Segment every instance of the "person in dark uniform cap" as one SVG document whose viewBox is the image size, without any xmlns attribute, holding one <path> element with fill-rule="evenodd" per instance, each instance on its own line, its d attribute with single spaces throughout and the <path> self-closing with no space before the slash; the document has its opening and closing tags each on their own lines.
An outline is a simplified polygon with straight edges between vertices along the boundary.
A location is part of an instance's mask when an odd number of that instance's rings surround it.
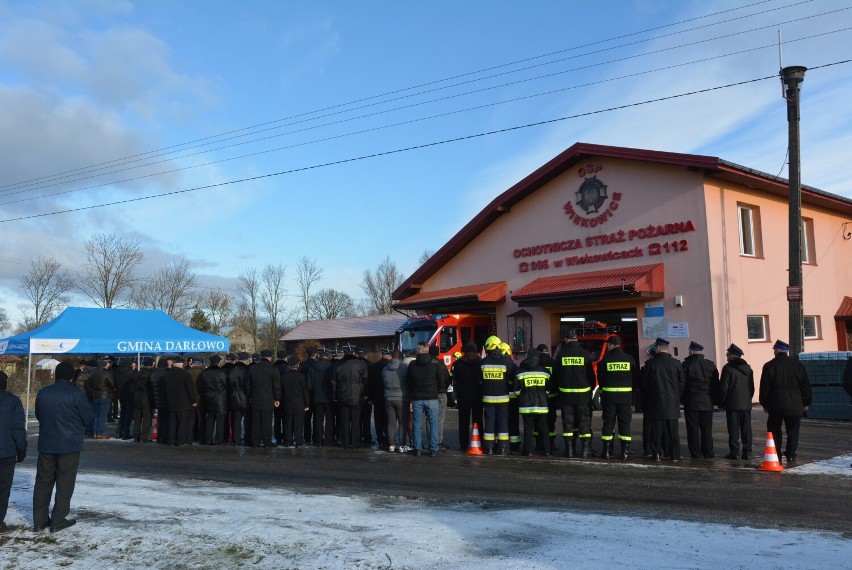
<svg viewBox="0 0 852 570">
<path fill-rule="evenodd" d="M 681 456 L 679 436 L 678 419 L 680 415 L 680 405 L 685 384 L 685 376 L 681 363 L 669 354 L 670 341 L 657 337 L 654 357 L 646 364 L 642 387 L 646 394 L 647 407 L 645 411 L 650 420 L 649 433 L 652 458 L 657 461 L 664 457 L 674 461 L 679 461 Z"/>
<path fill-rule="evenodd" d="M 559 405 L 562 411 L 562 433 L 565 445 L 564 455 L 569 458 L 577 456 L 588 458 L 591 454 L 591 438 L 592 392 L 595 386 L 595 376 L 591 354 L 579 345 L 577 331 L 571 330 L 565 336 L 552 364 L 554 392 L 559 395 Z M 576 446 L 578 439 L 581 445 L 580 451 Z M 610 418 L 609 414 L 612 410 L 608 409 L 607 418 Z"/>
<path fill-rule="evenodd" d="M 689 355 L 682 364 L 685 375 L 685 384 L 682 400 L 686 425 L 688 448 L 692 458 L 703 458 L 708 459 L 714 457 L 712 429 L 713 407 L 719 384 L 719 375 L 718 370 L 714 362 L 703 357 L 704 346 L 692 340 L 689 345 Z"/>
<path fill-rule="evenodd" d="M 789 464 L 795 464 L 797 451 L 801 418 L 810 405 L 812 396 L 807 372 L 798 359 L 790 358 L 788 353 L 790 349 L 788 344 L 779 340 L 773 346 L 775 357 L 764 365 L 761 376 L 759 401 L 768 414 L 767 430 L 772 432 L 776 447 L 779 451 L 782 446 L 782 436 L 781 427 L 783 422 L 787 435 L 787 445 L 784 454 Z"/>
<path fill-rule="evenodd" d="M 731 344 L 726 353 L 727 362 L 721 372 L 719 396 L 719 405 L 726 413 L 729 449 L 729 454 L 724 457 L 731 460 L 747 460 L 751 458 L 752 448 L 752 436 L 751 419 L 752 401 L 755 391 L 753 373 L 752 369 L 743 358 L 743 351 L 736 344 Z"/>
<path fill-rule="evenodd" d="M 263 446 L 268 448 L 276 446 L 272 441 L 272 427 L 274 409 L 280 406 L 281 392 L 280 373 L 272 364 L 273 352 L 268 349 L 263 349 L 260 353 L 260 360 L 249 367 L 246 379 L 246 385 L 251 416 L 251 442 L 253 447 Z"/>
</svg>

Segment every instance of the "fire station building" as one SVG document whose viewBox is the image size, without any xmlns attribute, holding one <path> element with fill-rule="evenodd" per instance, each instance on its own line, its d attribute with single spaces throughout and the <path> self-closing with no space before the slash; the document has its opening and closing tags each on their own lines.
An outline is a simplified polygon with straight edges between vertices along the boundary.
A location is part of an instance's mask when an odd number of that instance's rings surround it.
<svg viewBox="0 0 852 570">
<path fill-rule="evenodd" d="M 512 345 L 516 354 L 543 343 L 554 348 L 563 333 L 585 321 L 599 321 L 618 331 L 628 349 L 641 363 L 640 352 L 657 337 L 670 338 L 672 354 L 684 358 L 691 339 L 705 346 L 705 355 L 722 367 L 727 346 L 734 343 L 742 348 L 758 379 L 762 365 L 771 358 L 774 339 L 788 340 L 788 181 L 714 157 L 577 143 L 495 198 L 394 292 L 395 308 L 422 313 L 469 313 L 490 315 L 497 334 Z M 802 220 L 803 298 L 806 352 L 848 350 L 852 342 L 852 200 L 803 185 L 802 190 Z"/>
</svg>

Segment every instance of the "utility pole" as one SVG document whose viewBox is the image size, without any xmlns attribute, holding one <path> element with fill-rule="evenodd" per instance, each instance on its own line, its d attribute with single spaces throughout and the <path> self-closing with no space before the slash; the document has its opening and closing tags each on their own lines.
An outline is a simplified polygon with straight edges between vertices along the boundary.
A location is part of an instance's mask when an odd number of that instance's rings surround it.
<svg viewBox="0 0 852 570">
<path fill-rule="evenodd" d="M 782 81 L 785 87 L 785 98 L 787 105 L 789 160 L 788 176 L 789 180 L 789 285 L 787 289 L 787 298 L 789 305 L 789 342 L 791 355 L 795 356 L 804 351 L 802 271 L 801 234 L 802 229 L 801 212 L 800 136 L 800 85 L 803 81 L 807 68 L 803 66 L 789 66 L 781 69 Z"/>
</svg>

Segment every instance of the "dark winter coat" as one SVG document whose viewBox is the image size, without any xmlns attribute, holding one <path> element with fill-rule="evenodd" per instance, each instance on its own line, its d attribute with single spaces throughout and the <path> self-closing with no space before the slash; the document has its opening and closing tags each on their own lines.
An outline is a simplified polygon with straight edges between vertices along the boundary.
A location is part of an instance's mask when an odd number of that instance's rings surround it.
<svg viewBox="0 0 852 570">
<path fill-rule="evenodd" d="M 591 355 L 576 341 L 571 341 L 561 347 L 552 363 L 552 376 L 557 387 L 563 405 L 581 405 L 588 404 L 592 397 L 592 391 L 595 386 L 595 375 Z"/>
<path fill-rule="evenodd" d="M 597 377 L 601 392 L 602 401 L 617 404 L 633 404 L 632 390 L 638 378 L 638 370 L 634 359 L 619 347 L 615 347 L 606 351 L 605 357 L 597 364 Z M 678 394 L 678 403 L 680 395 Z"/>
<path fill-rule="evenodd" d="M 517 381 L 519 392 L 518 398 L 519 414 L 545 414 L 549 412 L 548 401 L 548 394 L 552 388 L 551 378 L 545 367 L 541 364 L 538 355 L 529 355 L 520 365 L 517 374 Z"/>
<path fill-rule="evenodd" d="M 89 375 L 84 387 L 87 395 L 90 401 L 102 399 L 111 399 L 115 396 L 115 391 L 113 379 L 113 374 L 111 369 L 104 367 Z"/>
<path fill-rule="evenodd" d="M 247 365 L 241 362 L 237 362 L 230 370 L 227 377 L 228 381 L 228 406 L 231 411 L 246 411 L 248 408 L 248 395 L 246 385 L 248 369 Z"/>
<path fill-rule="evenodd" d="M 721 408 L 727 411 L 751 411 L 755 388 L 752 368 L 741 358 L 734 358 L 723 367 L 720 380 L 720 389 L 719 404 Z"/>
<path fill-rule="evenodd" d="M 680 404 L 685 384 L 685 375 L 681 363 L 669 354 L 664 352 L 659 352 L 650 360 L 646 363 L 642 381 L 643 396 L 646 406 L 644 412 L 650 419 L 663 420 L 673 420 L 680 417 Z"/>
<path fill-rule="evenodd" d="M 351 406 L 360 404 L 364 396 L 368 380 L 368 372 L 366 363 L 353 355 L 347 354 L 334 369 L 333 381 L 334 395 L 334 399 L 337 404 Z"/>
<path fill-rule="evenodd" d="M 478 356 L 468 359 L 467 355 L 465 355 L 453 363 L 452 372 L 454 392 L 456 398 L 458 402 L 469 406 L 480 403 L 482 398 L 482 375 L 481 360 Z"/>
<path fill-rule="evenodd" d="M 427 353 L 419 353 L 413 361 L 408 365 L 407 376 L 407 382 L 410 396 L 412 401 L 419 400 L 437 400 L 442 383 L 442 373 L 440 369 L 443 365 L 439 364 L 432 356 Z"/>
<path fill-rule="evenodd" d="M 134 372 L 129 365 L 119 365 L 112 368 L 114 385 L 115 391 L 115 395 L 122 399 L 132 399 L 133 395 L 133 390 L 132 377 Z"/>
<path fill-rule="evenodd" d="M 274 409 L 274 403 L 281 400 L 281 381 L 279 372 L 271 362 L 263 358 L 249 368 L 246 378 L 246 387 L 250 408 L 258 410 L 270 410 Z"/>
<path fill-rule="evenodd" d="M 148 367 L 145 367 L 135 372 L 131 380 L 133 391 L 133 405 L 134 409 L 151 409 L 149 394 L 150 390 L 150 380 L 153 370 Z"/>
<path fill-rule="evenodd" d="M 84 432 L 94 419 L 92 409 L 84 393 L 68 381 L 58 380 L 53 384 L 38 390 L 35 406 L 35 415 L 39 422 L 38 453 L 56 454 L 79 453 L 83 447 Z"/>
<path fill-rule="evenodd" d="M 806 370 L 798 360 L 790 357 L 787 353 L 781 352 L 764 365 L 761 376 L 759 401 L 770 415 L 791 416 L 803 416 L 805 406 L 809 406 L 812 398 L 810 385 Z"/>
<path fill-rule="evenodd" d="M 310 395 L 307 387 L 305 375 L 301 371 L 295 370 L 289 370 L 281 377 L 283 413 L 287 415 L 293 415 L 304 414 L 305 408 L 309 407 Z"/>
<path fill-rule="evenodd" d="M 26 453 L 27 445 L 25 425 L 25 415 L 20 397 L 5 391 L 0 391 L 0 459 L 14 457 L 21 453 Z"/>
<path fill-rule="evenodd" d="M 701 411 L 712 411 L 715 403 L 718 399 L 719 377 L 718 369 L 713 361 L 707 359 L 701 354 L 693 354 L 685 358 L 682 365 L 685 375 L 685 384 L 682 399 L 684 410 Z"/>
<path fill-rule="evenodd" d="M 306 379 L 308 390 L 310 394 L 312 404 L 328 404 L 332 402 L 334 398 L 332 379 L 333 371 L 332 363 L 328 360 L 323 359 L 316 361 L 312 359 L 308 359 L 303 369 Z"/>
<path fill-rule="evenodd" d="M 200 380 L 204 396 L 205 410 L 208 414 L 218 415 L 227 413 L 228 409 L 227 401 L 228 397 L 227 376 L 226 371 L 219 367 L 212 365 L 202 372 Z"/>
<path fill-rule="evenodd" d="M 510 358 L 504 355 L 498 350 L 487 351 L 485 357 L 480 360 L 482 383 L 482 398 L 483 404 L 501 404 L 509 402 L 509 393 L 514 390 L 515 382 L 515 365 Z"/>
<path fill-rule="evenodd" d="M 168 411 L 168 404 L 166 399 L 164 378 L 167 370 L 165 367 L 158 367 L 152 371 L 149 382 L 150 388 L 150 395 L 152 408 L 157 410 L 161 414 Z"/>
<path fill-rule="evenodd" d="M 195 383 L 188 371 L 182 368 L 174 367 L 167 370 L 163 379 L 165 395 L 169 412 L 183 412 L 190 411 L 194 408 L 193 404 L 197 404 L 198 400 Z"/>
<path fill-rule="evenodd" d="M 382 358 L 376 362 L 368 365 L 368 376 L 367 395 L 374 405 L 381 405 L 384 401 L 384 385 L 382 372 L 391 360 Z"/>
</svg>

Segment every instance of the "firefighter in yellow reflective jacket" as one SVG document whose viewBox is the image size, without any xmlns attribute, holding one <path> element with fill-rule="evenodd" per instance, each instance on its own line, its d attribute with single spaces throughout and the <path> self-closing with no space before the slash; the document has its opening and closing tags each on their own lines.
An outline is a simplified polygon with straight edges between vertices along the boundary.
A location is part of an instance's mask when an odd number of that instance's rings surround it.
<svg viewBox="0 0 852 570">
<path fill-rule="evenodd" d="M 523 455 L 532 456 L 537 435 L 540 448 L 546 457 L 550 455 L 550 439 L 547 433 L 548 395 L 552 390 L 550 375 L 540 361 L 540 353 L 534 349 L 530 349 L 527 353 L 527 357 L 520 365 L 517 376 L 519 414 L 523 419 Z"/>
<path fill-rule="evenodd" d="M 496 452 L 501 455 L 507 455 L 509 442 L 508 417 L 509 395 L 514 386 L 515 380 L 513 372 L 514 364 L 509 357 L 503 355 L 500 349 L 501 340 L 497 336 L 492 336 L 487 339 L 485 344 L 486 356 L 481 360 L 482 380 L 483 426 L 483 449 L 487 455 L 493 455 L 496 443 Z"/>
<path fill-rule="evenodd" d="M 613 454 L 613 430 L 617 418 L 618 426 L 618 437 L 621 442 L 621 459 L 628 459 L 630 455 L 630 448 L 631 436 L 630 427 L 632 416 L 631 408 L 633 396 L 632 391 L 637 372 L 637 367 L 633 358 L 621 349 L 621 339 L 617 336 L 613 336 L 607 341 L 608 345 L 606 354 L 597 367 L 597 374 L 601 397 L 603 427 L 602 425 L 603 458 L 611 458 Z"/>
<path fill-rule="evenodd" d="M 508 426 L 510 449 L 512 453 L 520 453 L 522 440 L 521 441 L 519 407 L 518 403 L 519 387 L 515 384 L 514 386 L 510 386 L 508 412 Z M 500 345 L 500 351 L 511 362 L 512 368 L 512 377 L 516 376 L 518 368 L 514 361 L 511 346 L 503 341 Z"/>
</svg>

